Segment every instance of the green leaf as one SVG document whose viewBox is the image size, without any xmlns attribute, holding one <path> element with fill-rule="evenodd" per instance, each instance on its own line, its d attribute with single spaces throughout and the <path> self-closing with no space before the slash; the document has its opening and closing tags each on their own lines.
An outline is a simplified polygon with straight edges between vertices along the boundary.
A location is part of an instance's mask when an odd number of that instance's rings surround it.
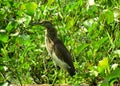
<svg viewBox="0 0 120 86">
<path fill-rule="evenodd" d="M 109 11 L 106 12 L 106 19 L 108 24 L 112 23 L 114 20 L 114 16 L 113 12 L 109 10 Z"/>
<path fill-rule="evenodd" d="M 30 45 L 31 41 L 29 36 L 22 34 L 24 35 L 20 35 L 17 39 L 18 42 L 23 45 L 28 46 Z"/>
<path fill-rule="evenodd" d="M 109 83 L 107 79 L 105 79 L 101 84 L 100 86 L 109 86 Z"/>
<path fill-rule="evenodd" d="M 35 11 L 36 11 L 37 5 L 35 2 L 31 2 L 27 4 L 26 3 L 26 7 L 27 13 L 31 15 L 31 16 L 34 15 Z"/>
<path fill-rule="evenodd" d="M 24 62 L 24 57 L 22 56 L 20 56 L 19 61 L 22 65 Z"/>
<path fill-rule="evenodd" d="M 34 2 L 29 2 L 21 5 L 21 10 L 22 10 L 28 14 L 28 15 L 33 16 L 36 10 L 37 6 L 38 5 Z"/>
<path fill-rule="evenodd" d="M 0 34 L 0 41 L 4 42 L 4 43 L 8 41 L 8 35 L 4 34 Z"/>
<path fill-rule="evenodd" d="M 108 22 L 106 23 L 109 24 L 113 22 L 114 20 L 114 13 L 111 11 L 107 9 L 107 10 L 104 11 L 100 16 L 100 20 L 104 22 L 104 21 Z"/>
<path fill-rule="evenodd" d="M 4 66 L 2 65 L 0 65 L 0 71 L 4 71 Z"/>
<path fill-rule="evenodd" d="M 97 41 L 93 44 L 94 48 L 99 48 L 106 40 L 107 42 L 108 37 L 104 37 L 106 38 L 101 38 L 101 39 Z"/>
<path fill-rule="evenodd" d="M 116 79 L 120 77 L 120 68 L 117 68 L 111 72 L 105 79 L 101 84 L 100 86 L 109 86 L 110 84 L 113 85 L 113 84 L 116 80 Z"/>
<path fill-rule="evenodd" d="M 113 39 L 110 35 L 108 31 L 107 33 L 108 37 L 111 44 L 111 47 L 114 48 L 115 48 L 115 43 L 114 45 Z"/>
<path fill-rule="evenodd" d="M 90 45 L 88 44 L 84 44 L 80 46 L 79 46 L 77 50 L 78 50 L 78 54 L 79 53 L 88 46 Z"/>
<path fill-rule="evenodd" d="M 68 29 L 72 27 L 73 27 L 73 26 L 75 22 L 74 18 L 70 17 L 68 17 L 67 22 L 68 22 L 66 26 L 67 26 Z"/>
<path fill-rule="evenodd" d="M 9 32 L 16 28 L 17 28 L 18 24 L 17 22 L 13 22 L 12 20 L 12 22 L 10 21 L 5 29 Z"/>
<path fill-rule="evenodd" d="M 54 1 L 55 0 L 48 0 L 48 1 L 47 5 L 51 5 Z"/>
<path fill-rule="evenodd" d="M 100 61 L 99 61 L 98 65 L 98 69 L 99 73 L 102 73 L 106 68 L 107 70 L 109 65 L 108 62 L 108 58 L 106 58 L 108 57 L 104 58 Z"/>
<path fill-rule="evenodd" d="M 112 71 L 110 75 L 107 77 L 109 80 L 109 81 L 113 79 L 115 79 L 120 77 L 120 68 L 116 68 L 116 69 Z"/>
<path fill-rule="evenodd" d="M 12 22 L 9 22 L 6 28 L 7 31 L 11 31 L 13 29 Z"/>
</svg>

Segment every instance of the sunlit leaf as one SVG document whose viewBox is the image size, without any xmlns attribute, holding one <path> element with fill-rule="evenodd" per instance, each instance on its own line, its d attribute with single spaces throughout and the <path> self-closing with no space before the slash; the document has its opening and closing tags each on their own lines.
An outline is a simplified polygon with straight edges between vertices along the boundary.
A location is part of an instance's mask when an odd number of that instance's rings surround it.
<svg viewBox="0 0 120 86">
<path fill-rule="evenodd" d="M 28 14 L 32 16 L 33 16 L 36 10 L 37 6 L 38 5 L 34 2 L 29 2 L 21 5 L 21 10 L 22 10 Z"/>
<path fill-rule="evenodd" d="M 120 50 L 116 50 L 115 49 L 114 54 L 116 54 L 120 55 Z"/>
<path fill-rule="evenodd" d="M 113 22 L 114 20 L 114 16 L 113 12 L 107 9 L 107 10 L 104 11 L 100 16 L 100 20 L 104 22 L 104 19 L 107 23 L 108 24 L 109 24 Z"/>
<path fill-rule="evenodd" d="M 112 63 L 111 69 L 115 70 L 118 66 L 118 64 L 114 63 L 113 65 Z"/>
<path fill-rule="evenodd" d="M 74 18 L 70 17 L 68 17 L 67 21 L 67 25 L 66 25 L 68 29 L 72 27 L 73 26 L 75 22 Z"/>
<path fill-rule="evenodd" d="M 51 5 L 54 1 L 55 0 L 48 0 L 48 1 L 47 5 Z"/>
<path fill-rule="evenodd" d="M 118 22 L 120 22 L 119 18 L 120 20 L 120 11 L 119 7 L 115 7 L 113 11 L 114 13 L 114 20 Z"/>
<path fill-rule="evenodd" d="M 22 4 L 21 6 L 21 10 L 25 10 L 26 8 L 26 4 Z"/>
<path fill-rule="evenodd" d="M 17 23 L 22 24 L 23 24 L 24 27 L 27 27 L 29 24 L 31 20 L 31 16 L 27 15 L 24 15 L 24 17 L 17 20 Z"/>
<path fill-rule="evenodd" d="M 0 41 L 5 42 L 9 41 L 8 40 L 8 35 L 6 34 L 1 34 L 0 32 Z"/>
<path fill-rule="evenodd" d="M 95 1 L 93 0 L 88 0 L 88 4 L 90 5 L 94 5 L 95 3 Z"/>
<path fill-rule="evenodd" d="M 34 15 L 35 11 L 36 11 L 37 5 L 35 2 L 31 2 L 27 4 L 26 3 L 26 7 L 28 14 L 33 15 Z"/>
<path fill-rule="evenodd" d="M 98 70 L 100 73 L 104 71 L 104 70 L 108 68 L 109 64 L 108 63 L 108 58 L 103 58 L 100 62 L 99 60 L 98 66 Z"/>
</svg>

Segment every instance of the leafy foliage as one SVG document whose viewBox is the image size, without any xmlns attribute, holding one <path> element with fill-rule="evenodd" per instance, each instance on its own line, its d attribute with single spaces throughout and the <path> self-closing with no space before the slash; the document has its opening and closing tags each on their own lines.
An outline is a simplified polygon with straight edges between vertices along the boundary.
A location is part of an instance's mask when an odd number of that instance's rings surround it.
<svg viewBox="0 0 120 86">
<path fill-rule="evenodd" d="M 88 83 L 91 86 L 99 85 L 104 86 L 111 86 L 114 84 L 120 84 L 120 55 L 120 15 L 120 0 L 87 0 L 89 1 L 83 0 L 61 0 L 63 1 L 57 0 L 43 0 L 39 1 L 39 0 L 34 1 L 32 0 L 28 1 L 24 1 L 2 0 L 0 3 L 0 24 L 1 22 L 0 31 L 0 83 L 1 85 L 7 82 L 17 84 L 34 84 L 32 83 L 42 84 L 44 83 L 51 84 L 54 82 L 58 84 L 65 83 L 77 85 L 84 83 Z M 31 25 L 31 22 L 41 21 L 44 20 L 49 20 L 55 25 L 58 32 L 58 36 L 64 43 L 70 52 L 73 57 L 75 67 L 77 72 L 74 77 L 66 76 L 62 70 L 56 70 L 50 57 L 49 57 L 45 48 L 44 37 L 44 28 L 38 25 Z M 56 72 L 57 72 L 58 75 L 55 81 Z"/>
</svg>

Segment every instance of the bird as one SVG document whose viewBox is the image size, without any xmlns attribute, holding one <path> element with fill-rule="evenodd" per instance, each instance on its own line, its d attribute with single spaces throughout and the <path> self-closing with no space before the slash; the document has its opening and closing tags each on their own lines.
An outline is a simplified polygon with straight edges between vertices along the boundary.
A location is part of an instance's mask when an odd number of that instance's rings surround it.
<svg viewBox="0 0 120 86">
<path fill-rule="evenodd" d="M 50 21 L 46 20 L 43 21 L 39 23 L 39 24 L 44 27 L 46 28 L 45 33 L 45 42 L 46 48 L 48 52 L 48 53 L 53 60 L 53 61 L 56 67 L 57 66 L 58 66 L 65 71 L 67 71 L 70 75 L 71 76 L 75 75 L 75 68 L 73 62 L 72 57 L 70 53 L 66 47 L 65 46 L 63 42 L 59 39 L 57 35 L 57 31 L 55 27 Z"/>
</svg>

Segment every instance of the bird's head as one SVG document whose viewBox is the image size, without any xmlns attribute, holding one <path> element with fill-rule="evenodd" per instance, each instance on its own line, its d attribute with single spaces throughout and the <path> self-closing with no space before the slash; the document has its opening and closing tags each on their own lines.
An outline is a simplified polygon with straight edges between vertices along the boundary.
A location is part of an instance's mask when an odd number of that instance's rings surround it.
<svg viewBox="0 0 120 86">
<path fill-rule="evenodd" d="M 56 37 L 57 36 L 57 32 L 53 24 L 49 21 L 45 20 L 46 21 L 38 22 L 33 22 L 32 25 L 40 25 L 46 27 L 47 31 L 48 34 L 49 32 L 48 36 L 49 35 L 53 37 Z"/>
<path fill-rule="evenodd" d="M 49 21 L 43 21 L 39 23 L 41 24 L 39 25 L 41 25 L 47 28 L 47 35 L 50 35 L 48 36 L 52 38 L 52 39 L 56 37 L 57 36 L 57 32 L 53 24 Z"/>
<path fill-rule="evenodd" d="M 47 29 L 51 29 L 55 27 L 54 26 L 50 21 L 46 20 L 45 21 L 37 22 L 32 22 L 31 25 L 40 25 L 46 27 Z"/>
<path fill-rule="evenodd" d="M 47 28 L 47 29 L 51 29 L 55 27 L 54 26 L 50 21 L 44 21 L 40 22 L 40 24 L 41 25 Z"/>
</svg>

